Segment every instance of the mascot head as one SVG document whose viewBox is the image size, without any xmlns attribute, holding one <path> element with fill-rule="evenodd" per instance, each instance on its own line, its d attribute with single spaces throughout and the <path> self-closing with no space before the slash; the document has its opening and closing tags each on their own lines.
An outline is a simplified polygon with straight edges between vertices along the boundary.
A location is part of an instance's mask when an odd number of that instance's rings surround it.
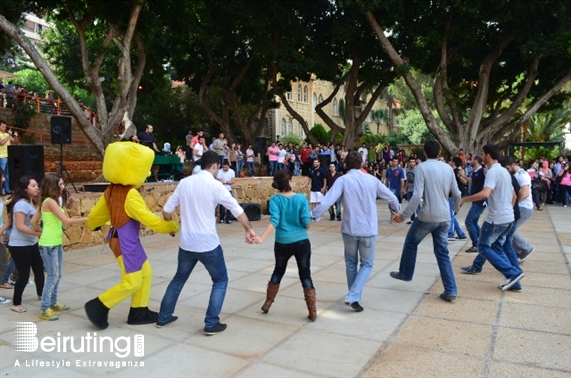
<svg viewBox="0 0 571 378">
<path fill-rule="evenodd" d="M 145 146 L 131 142 L 116 142 L 108 145 L 105 151 L 103 163 L 103 174 L 105 179 L 111 183 L 129 186 L 140 187 L 150 174 L 150 170 L 155 156 L 154 151 Z"/>
</svg>

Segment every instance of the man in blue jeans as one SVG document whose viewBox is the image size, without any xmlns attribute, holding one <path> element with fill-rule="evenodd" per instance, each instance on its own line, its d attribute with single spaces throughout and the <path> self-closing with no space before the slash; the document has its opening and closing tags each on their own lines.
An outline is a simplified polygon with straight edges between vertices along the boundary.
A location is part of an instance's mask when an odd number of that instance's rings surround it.
<svg viewBox="0 0 571 378">
<path fill-rule="evenodd" d="M 454 210 L 454 204 L 453 199 L 451 196 L 449 199 L 449 206 L 451 217 L 451 222 L 450 227 L 448 233 L 448 241 L 455 241 L 455 233 L 457 234 L 459 240 L 463 240 L 467 239 L 456 217 L 456 213 Z M 456 178 L 456 182 L 461 193 L 461 195 L 464 195 L 466 189 L 466 185 L 460 180 L 460 176 L 461 176 L 463 172 L 462 165 L 462 160 L 457 156 L 453 156 L 450 161 L 450 164 L 453 169 Z"/>
<path fill-rule="evenodd" d="M 342 236 L 344 244 L 344 252 L 346 267 L 346 273 L 349 291 L 345 298 L 345 303 L 357 312 L 363 311 L 363 307 L 359 304 L 364 286 L 371 272 L 375 258 L 375 245 L 378 232 L 378 223 L 376 199 L 380 198 L 387 201 L 392 212 L 398 212 L 400 208 L 397 197 L 375 177 L 360 171 L 362 160 L 361 154 L 352 150 L 345 159 L 345 165 L 348 172 L 344 175 L 336 179 L 335 183 L 327 193 L 320 203 L 311 213 L 312 219 L 320 219 L 322 214 L 328 209 L 341 197 L 344 211 L 341 227 Z M 360 260 L 360 268 L 357 267 Z"/>
<path fill-rule="evenodd" d="M 406 236 L 400 262 L 399 271 L 394 271 L 389 274 L 393 278 L 405 281 L 411 281 L 414 273 L 419 243 L 429 234 L 432 235 L 434 250 L 444 288 L 444 292 L 439 297 L 446 301 L 452 301 L 456 299 L 457 293 L 457 288 L 448 249 L 447 235 L 451 222 L 448 199 L 451 193 L 454 201 L 453 207 L 456 212 L 459 208 L 461 197 L 453 170 L 448 164 L 437 160 L 440 149 L 439 143 L 434 140 L 428 140 L 424 146 L 424 154 L 427 160 L 415 167 L 415 183 L 413 195 L 406 209 L 400 214 L 393 214 L 392 218 L 394 222 L 400 223 L 411 216 L 417 208 L 422 197 L 424 199 L 424 203 Z"/>
<path fill-rule="evenodd" d="M 481 229 L 478 244 L 478 252 L 485 258 L 501 273 L 505 276 L 506 282 L 499 287 L 503 290 L 509 290 L 525 275 L 516 262 L 511 262 L 504 250 L 504 245 L 509 236 L 513 235 L 512 229 L 515 218 L 513 206 L 516 202 L 516 194 L 512 186 L 512 179 L 507 169 L 503 168 L 498 161 L 500 157 L 500 148 L 493 144 L 488 144 L 483 147 L 483 162 L 488 168 L 483 189 L 478 193 L 462 199 L 461 203 L 479 201 L 487 198 L 488 210 L 488 215 Z"/>
<path fill-rule="evenodd" d="M 478 252 L 477 248 L 478 240 L 480 232 L 479 219 L 485 208 L 485 200 L 473 202 L 465 220 L 465 225 L 473 245 L 465 252 L 471 253 Z M 463 174 L 463 171 L 460 172 L 460 180 L 466 185 L 471 184 L 470 187 L 471 188 L 470 195 L 476 194 L 483 189 L 485 178 L 482 155 L 474 154 L 470 163 L 473 169 L 469 178 Z"/>
<path fill-rule="evenodd" d="M 246 231 L 246 243 L 252 243 L 256 236 L 248 219 L 242 208 L 220 181 L 216 179 L 220 166 L 219 155 L 212 151 L 206 151 L 201 159 L 201 171 L 197 174 L 189 177 L 181 181 L 163 208 L 164 219 L 170 220 L 176 207 L 180 205 L 181 228 L 177 272 L 169 284 L 162 300 L 158 320 L 156 324 L 159 328 L 176 321 L 178 317 L 173 315 L 177 301 L 181 291 L 197 262 L 201 262 L 209 273 L 213 283 L 205 319 L 204 334 L 209 335 L 214 335 L 225 330 L 227 326 L 221 323 L 219 315 L 221 311 L 228 285 L 228 276 L 223 254 L 218 235 L 216 231 L 215 209 L 218 204 L 224 205 L 236 218 L 243 226 Z"/>
<path fill-rule="evenodd" d="M 398 158 L 394 157 L 390 162 L 390 167 L 386 169 L 385 184 L 389 189 L 397 198 L 400 204 L 402 202 L 402 197 L 404 185 L 406 177 L 404 170 L 398 164 Z"/>
</svg>

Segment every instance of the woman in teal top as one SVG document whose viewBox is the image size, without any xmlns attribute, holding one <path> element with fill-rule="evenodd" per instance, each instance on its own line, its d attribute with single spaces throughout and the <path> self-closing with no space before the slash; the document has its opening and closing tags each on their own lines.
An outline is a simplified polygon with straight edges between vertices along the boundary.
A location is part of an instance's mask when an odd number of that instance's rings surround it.
<svg viewBox="0 0 571 378">
<path fill-rule="evenodd" d="M 274 176 L 272 186 L 280 191 L 269 200 L 270 222 L 262 235 L 257 238 L 257 244 L 262 242 L 276 229 L 274 252 L 276 261 L 274 270 L 268 284 L 266 301 L 261 308 L 264 313 L 268 312 L 278 292 L 281 280 L 285 273 L 289 259 L 294 256 L 298 266 L 299 275 L 309 313 L 308 318 L 314 322 L 316 318 L 316 298 L 310 270 L 311 247 L 307 230 L 311 221 L 308 202 L 304 195 L 293 192 L 292 187 L 292 172 L 287 169 L 281 169 Z"/>
<path fill-rule="evenodd" d="M 63 263 L 63 225 L 67 226 L 85 222 L 85 218 L 70 218 L 65 214 L 63 209 L 58 202 L 64 193 L 65 189 L 65 185 L 62 178 L 54 174 L 50 174 L 43 179 L 40 188 L 42 201 L 41 210 L 43 225 L 43 230 L 39 227 L 38 222 L 33 223 L 35 229 L 41 232 L 39 243 L 39 250 L 42 257 L 47 275 L 42 293 L 40 319 L 52 321 L 59 318 L 53 311 L 60 311 L 69 310 L 69 306 L 57 302 L 58 286 L 62 275 Z"/>
</svg>

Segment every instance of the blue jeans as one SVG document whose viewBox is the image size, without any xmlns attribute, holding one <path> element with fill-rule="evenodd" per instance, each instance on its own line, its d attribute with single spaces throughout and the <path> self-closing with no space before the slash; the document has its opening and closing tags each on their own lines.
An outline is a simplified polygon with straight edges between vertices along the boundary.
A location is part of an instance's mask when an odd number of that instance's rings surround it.
<svg viewBox="0 0 571 378">
<path fill-rule="evenodd" d="M 515 228 L 513 223 L 499 224 L 491 224 L 485 221 L 482 226 L 478 244 L 478 251 L 481 256 L 477 256 L 473 264 L 475 269 L 481 271 L 484 263 L 487 259 L 492 265 L 496 269 L 508 279 L 512 278 L 519 275 L 524 272 L 519 267 L 515 251 L 511 245 Z M 508 241 L 507 252 L 504 244 Z"/>
<path fill-rule="evenodd" d="M 248 176 L 250 177 L 255 176 L 255 163 L 253 162 L 247 162 L 248 170 Z"/>
<path fill-rule="evenodd" d="M 244 167 L 244 161 L 243 159 L 241 160 L 237 160 L 237 168 L 236 177 L 239 177 L 239 171 L 242 171 Z"/>
<path fill-rule="evenodd" d="M 303 240 L 288 244 L 284 244 L 275 242 L 274 249 L 275 261 L 276 259 L 275 267 L 270 280 L 274 284 L 280 284 L 281 281 L 286 271 L 288 262 L 291 257 L 294 256 L 297 262 L 299 278 L 304 289 L 312 289 L 313 285 L 310 268 L 311 249 L 311 245 L 308 239 Z"/>
<path fill-rule="evenodd" d="M 375 250 L 376 236 L 353 236 L 343 233 L 342 234 L 344 245 L 344 252 L 346 267 L 346 273 L 349 291 L 344 301 L 349 303 L 361 300 L 361 296 L 363 288 L 367 281 L 373 267 L 375 256 Z M 356 268 L 360 260 L 360 269 Z"/>
<path fill-rule="evenodd" d="M 444 294 L 451 295 L 457 295 L 457 288 L 448 249 L 447 233 L 450 226 L 450 222 L 442 222 L 432 223 L 420 221 L 417 217 L 409 229 L 404 244 L 399 269 L 402 279 L 407 281 L 412 280 L 415 268 L 418 246 L 423 239 L 429 234 L 432 234 L 433 244 L 433 250 L 439 267 L 441 278 L 444 288 Z"/>
<path fill-rule="evenodd" d="M 270 161 L 269 163 L 270 169 L 269 176 L 271 176 L 273 177 L 276 171 L 277 165 L 278 164 L 277 161 Z"/>
<path fill-rule="evenodd" d="M 283 163 L 277 163 L 277 170 L 281 170 L 285 168 L 285 164 Z"/>
<path fill-rule="evenodd" d="M 460 238 L 466 238 L 466 236 L 462 230 L 459 223 L 456 218 L 453 208 L 454 202 L 453 198 L 449 198 L 449 205 L 451 220 L 450 226 L 448 232 L 448 238 L 454 238 L 455 234 L 456 232 Z"/>
<path fill-rule="evenodd" d="M 403 203 L 402 202 L 401 188 L 389 188 L 389 189 L 397 198 L 399 203 Z"/>
<path fill-rule="evenodd" d="M 296 177 L 300 175 L 300 163 L 299 161 L 295 161 L 294 166 L 294 176 L 296 176 Z"/>
<path fill-rule="evenodd" d="M 521 207 L 519 207 L 520 213 L 520 218 L 514 228 L 513 241 L 513 246 L 517 254 L 526 253 L 526 254 L 530 253 L 534 248 L 528 243 L 523 238 L 517 231 L 518 228 L 530 218 L 533 214 L 534 210 Z"/>
<path fill-rule="evenodd" d="M 197 262 L 201 262 L 205 267 L 210 275 L 213 283 L 208 306 L 205 318 L 205 327 L 211 327 L 217 324 L 220 320 L 219 315 L 221 311 L 228 285 L 228 277 L 222 249 L 220 245 L 213 250 L 206 252 L 197 252 L 187 251 L 179 248 L 177 272 L 169 284 L 162 300 L 159 315 L 159 322 L 166 322 L 170 320 L 175 308 L 180 293 Z"/>
<path fill-rule="evenodd" d="M 5 158 L 0 158 L 0 168 L 4 171 L 4 175 L 5 179 L 3 186 L 5 193 L 9 193 L 10 192 L 9 185 L 9 180 L 8 163 L 8 159 L 7 157 Z"/>
<path fill-rule="evenodd" d="M 42 257 L 47 276 L 44 285 L 41 302 L 41 312 L 51 307 L 56 305 L 58 292 L 59 283 L 63 272 L 63 250 L 62 245 L 53 246 L 39 247 L 40 254 Z"/>
<path fill-rule="evenodd" d="M 335 217 L 336 216 L 339 221 L 341 218 L 341 210 L 340 206 L 341 202 L 341 198 L 339 198 L 334 204 L 334 205 L 329 208 L 330 219 L 333 220 Z"/>
<path fill-rule="evenodd" d="M 479 219 L 485 208 L 485 206 L 476 203 L 472 203 L 471 207 L 467 214 L 465 221 L 465 225 L 471 240 L 473 246 L 477 246 L 480 232 Z"/>
</svg>

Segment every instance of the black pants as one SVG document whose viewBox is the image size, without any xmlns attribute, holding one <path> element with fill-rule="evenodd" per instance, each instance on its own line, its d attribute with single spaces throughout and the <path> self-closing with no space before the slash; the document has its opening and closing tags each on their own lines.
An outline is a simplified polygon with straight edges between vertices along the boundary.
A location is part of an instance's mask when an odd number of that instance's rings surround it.
<svg viewBox="0 0 571 378">
<path fill-rule="evenodd" d="M 275 241 L 274 251 L 276 262 L 275 267 L 270 280 L 273 284 L 279 284 L 285 273 L 289 259 L 293 256 L 295 257 L 297 263 L 300 280 L 303 288 L 308 289 L 313 288 L 313 283 L 311 277 L 310 265 L 311 251 L 311 246 L 309 240 L 305 239 L 291 244 L 282 244 Z"/>
<path fill-rule="evenodd" d="M 9 250 L 16 267 L 19 273 L 19 275 L 14 288 L 13 301 L 13 305 L 17 306 L 21 305 L 23 292 L 29 280 L 30 272 L 31 267 L 35 277 L 35 283 L 37 295 L 41 297 L 44 286 L 44 274 L 43 261 L 39 251 L 38 243 L 31 246 L 9 246 Z"/>
</svg>

